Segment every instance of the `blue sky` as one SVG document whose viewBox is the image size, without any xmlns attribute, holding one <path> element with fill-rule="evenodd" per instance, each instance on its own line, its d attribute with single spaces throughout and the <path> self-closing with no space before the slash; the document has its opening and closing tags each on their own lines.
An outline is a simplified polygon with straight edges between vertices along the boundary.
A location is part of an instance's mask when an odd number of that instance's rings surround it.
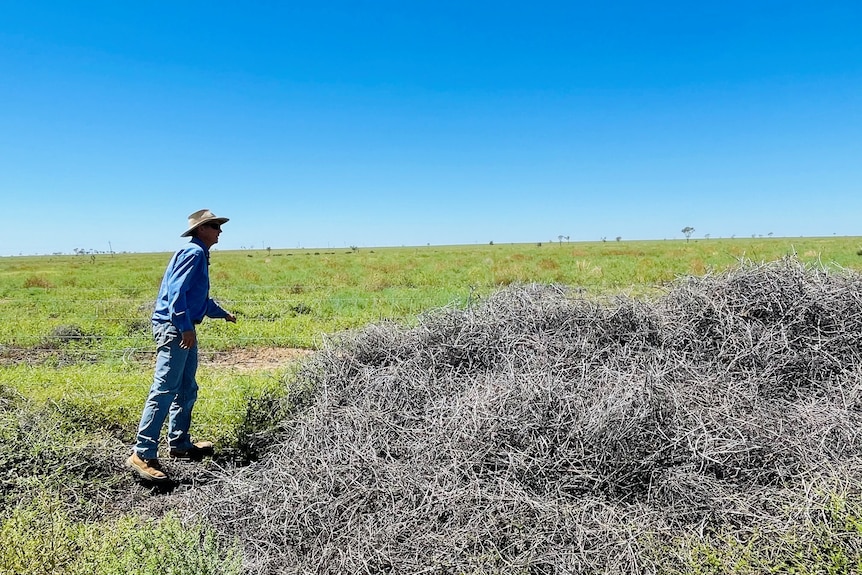
<svg viewBox="0 0 862 575">
<path fill-rule="evenodd" d="M 170 251 L 181 245 L 187 214 L 204 207 L 229 218 L 218 249 L 425 245 L 548 241 L 564 234 L 572 240 L 682 238 L 682 227 L 695 227 L 694 237 L 860 235 L 862 188 L 862 3 L 776 1 L 668 2 L 342 1 L 322 2 L 0 2 L 0 256 L 74 251 Z"/>
</svg>

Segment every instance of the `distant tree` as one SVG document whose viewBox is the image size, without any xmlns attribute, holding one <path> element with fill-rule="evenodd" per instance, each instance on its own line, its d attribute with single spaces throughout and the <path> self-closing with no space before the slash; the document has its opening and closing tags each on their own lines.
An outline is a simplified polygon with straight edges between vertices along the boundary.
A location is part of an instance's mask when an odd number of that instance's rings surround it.
<svg viewBox="0 0 862 575">
<path fill-rule="evenodd" d="M 710 234 L 708 233 L 704 235 L 704 238 L 708 240 L 709 238 L 710 240 Z"/>
<path fill-rule="evenodd" d="M 561 234 L 557 236 L 560 243 L 561 245 L 562 243 L 562 241 L 565 236 Z"/>
<path fill-rule="evenodd" d="M 622 238 L 621 236 L 616 236 L 615 239 L 616 242 L 620 242 Z"/>
<path fill-rule="evenodd" d="M 690 226 L 686 226 L 681 230 L 684 235 L 685 235 L 686 239 L 687 243 L 688 242 L 692 234 L 695 230 L 694 228 Z"/>
</svg>

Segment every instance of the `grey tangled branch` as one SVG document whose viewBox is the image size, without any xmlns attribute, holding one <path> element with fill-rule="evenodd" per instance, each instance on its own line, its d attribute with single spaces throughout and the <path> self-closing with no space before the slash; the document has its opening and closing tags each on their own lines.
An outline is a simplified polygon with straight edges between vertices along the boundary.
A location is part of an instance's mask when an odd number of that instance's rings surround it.
<svg viewBox="0 0 862 575">
<path fill-rule="evenodd" d="M 439 309 L 410 327 L 382 324 L 336 338 L 302 367 L 298 382 L 307 390 L 304 407 L 285 419 L 266 456 L 256 464 L 229 472 L 185 502 L 189 512 L 209 519 L 227 537 L 243 540 L 250 573 L 551 573 L 652 572 L 648 543 L 675 534 L 731 527 L 778 531 L 795 522 L 811 521 L 828 493 L 845 493 L 860 481 L 862 349 L 862 278 L 850 272 L 810 268 L 790 259 L 768 264 L 743 264 L 728 273 L 680 280 L 654 301 L 620 298 L 601 302 L 576 296 L 560 286 L 525 285 L 506 288 L 467 310 Z"/>
</svg>

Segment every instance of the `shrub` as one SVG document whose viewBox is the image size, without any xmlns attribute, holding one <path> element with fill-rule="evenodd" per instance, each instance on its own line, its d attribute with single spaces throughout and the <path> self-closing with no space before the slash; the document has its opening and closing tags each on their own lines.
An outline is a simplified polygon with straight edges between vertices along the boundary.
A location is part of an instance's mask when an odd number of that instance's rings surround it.
<svg viewBox="0 0 862 575">
<path fill-rule="evenodd" d="M 52 283 L 48 279 L 43 276 L 34 275 L 26 278 L 23 285 L 24 288 L 36 288 L 49 289 L 54 287 Z"/>
</svg>

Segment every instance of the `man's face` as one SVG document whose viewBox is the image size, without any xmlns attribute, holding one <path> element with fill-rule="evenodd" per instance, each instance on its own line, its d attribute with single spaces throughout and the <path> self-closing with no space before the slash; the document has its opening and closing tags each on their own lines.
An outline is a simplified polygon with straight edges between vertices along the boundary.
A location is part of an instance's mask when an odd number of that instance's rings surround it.
<svg viewBox="0 0 862 575">
<path fill-rule="evenodd" d="M 203 224 L 198 228 L 197 237 L 208 247 L 210 247 L 218 242 L 219 236 L 221 232 L 221 225 L 215 222 L 209 222 L 204 224 Z"/>
</svg>

